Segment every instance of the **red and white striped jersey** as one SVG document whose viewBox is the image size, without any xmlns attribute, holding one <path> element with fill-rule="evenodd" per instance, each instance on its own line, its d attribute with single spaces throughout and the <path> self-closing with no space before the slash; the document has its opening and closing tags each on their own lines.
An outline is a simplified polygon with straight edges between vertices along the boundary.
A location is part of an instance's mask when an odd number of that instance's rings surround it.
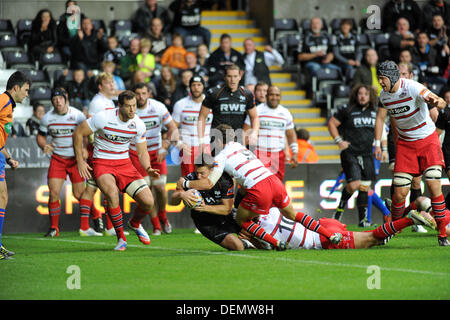
<svg viewBox="0 0 450 320">
<path fill-rule="evenodd" d="M 54 146 L 54 150 L 53 153 L 65 157 L 73 157 L 75 156 L 74 152 L 72 135 L 78 125 L 87 119 L 82 112 L 75 108 L 69 106 L 67 114 L 60 115 L 53 110 L 53 109 L 46 113 L 40 122 L 39 130 L 47 135 L 52 137 L 52 142 Z"/>
<path fill-rule="evenodd" d="M 265 215 L 259 215 L 259 219 L 258 224 L 262 226 L 267 233 L 271 234 L 276 240 L 287 242 L 289 249 L 322 249 L 322 247 L 319 234 L 313 231 L 306 229 L 302 224 L 283 217 L 278 208 L 273 207 L 269 210 L 269 214 Z"/>
<path fill-rule="evenodd" d="M 191 97 L 189 96 L 176 102 L 173 109 L 172 117 L 176 122 L 180 124 L 179 129 L 182 141 L 188 145 L 193 146 L 199 146 L 198 133 L 197 124 L 202 102 L 197 103 L 193 101 Z M 210 141 L 210 135 L 211 125 L 213 116 L 211 110 L 206 120 L 204 138 L 204 143 L 209 145 Z M 203 102 L 204 95 L 202 100 Z"/>
<path fill-rule="evenodd" d="M 109 110 L 111 109 L 115 109 L 116 107 L 112 99 L 109 99 L 99 92 L 93 98 L 89 104 L 88 109 L 88 115 L 91 116 L 101 111 Z"/>
<path fill-rule="evenodd" d="M 257 148 L 260 150 L 270 152 L 279 152 L 285 149 L 285 142 L 286 130 L 294 129 L 293 118 L 289 110 L 281 105 L 274 109 L 269 107 L 265 102 L 257 106 L 257 111 L 260 123 L 260 127 L 258 137 L 258 143 Z M 251 125 L 249 116 L 247 116 L 245 123 Z"/>
<path fill-rule="evenodd" d="M 398 134 L 400 139 L 408 141 L 413 141 L 426 138 L 436 130 L 435 125 L 430 116 L 428 107 L 423 98 L 427 96 L 432 92 L 421 84 L 413 80 L 407 79 L 400 79 L 401 83 L 400 88 L 394 93 L 392 93 L 381 91 L 380 98 L 381 106 L 387 109 L 391 117 L 393 117 L 396 121 Z"/>
<path fill-rule="evenodd" d="M 92 131 L 96 133 L 94 141 L 94 153 L 93 158 L 108 159 L 125 159 L 129 158 L 129 153 L 128 153 L 131 143 L 141 143 L 146 141 L 145 134 L 145 125 L 141 119 L 136 116 L 126 122 L 121 121 L 118 114 L 119 109 L 100 111 L 87 120 L 87 122 Z"/>
<path fill-rule="evenodd" d="M 145 134 L 147 141 L 147 147 L 148 151 L 156 151 L 160 149 L 162 144 L 161 131 L 162 125 L 166 125 L 172 121 L 172 117 L 163 103 L 153 99 L 148 99 L 146 107 L 142 108 L 137 108 L 136 113 L 139 117 L 144 123 L 146 128 L 146 132 Z M 131 150 L 136 151 L 135 143 L 131 143 L 130 146 Z"/>
<path fill-rule="evenodd" d="M 264 165 L 253 153 L 238 142 L 229 142 L 224 148 L 224 149 L 217 154 L 214 159 L 214 170 L 224 171 L 236 179 L 237 183 L 247 189 L 251 188 L 259 182 L 272 175 L 269 169 L 264 166 Z"/>
</svg>

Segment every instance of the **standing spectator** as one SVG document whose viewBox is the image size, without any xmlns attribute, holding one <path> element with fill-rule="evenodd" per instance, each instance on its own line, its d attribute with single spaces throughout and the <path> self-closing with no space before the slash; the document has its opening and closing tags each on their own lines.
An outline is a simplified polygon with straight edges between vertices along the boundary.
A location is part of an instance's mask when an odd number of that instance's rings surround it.
<svg viewBox="0 0 450 320">
<path fill-rule="evenodd" d="M 208 29 L 201 26 L 201 18 L 202 4 L 200 0 L 175 0 L 170 4 L 169 9 L 174 13 L 173 26 L 173 32 L 179 33 L 184 37 L 190 35 L 194 35 L 201 36 L 205 44 L 209 47 L 211 38 L 211 33 Z"/>
<path fill-rule="evenodd" d="M 144 38 L 140 40 L 140 53 L 136 57 L 137 71 L 142 71 L 146 77 L 145 82 L 149 82 L 152 76 L 153 76 L 153 72 L 156 66 L 155 58 L 153 54 L 150 53 L 151 47 L 151 42 L 148 38 Z"/>
<path fill-rule="evenodd" d="M 26 134 L 29 136 L 36 136 L 39 130 L 40 122 L 42 118 L 45 114 L 45 109 L 44 105 L 37 103 L 36 102 L 33 106 L 33 115 L 27 120 L 26 125 Z"/>
<path fill-rule="evenodd" d="M 414 35 L 410 30 L 410 24 L 406 18 L 398 18 L 396 25 L 396 31 L 390 34 L 389 39 L 389 51 L 391 56 L 394 61 L 399 62 L 399 55 L 402 50 L 406 49 L 410 49 L 410 50 L 414 47 L 415 43 L 415 39 Z"/>
<path fill-rule="evenodd" d="M 169 13 L 167 9 L 157 4 L 158 0 L 145 0 L 143 5 L 136 11 L 133 21 L 133 25 L 134 29 L 137 33 L 141 34 L 145 32 L 150 28 L 152 20 L 157 17 L 161 19 L 163 23 L 164 28 L 164 32 L 166 32 L 170 29 L 171 25 L 171 19 Z"/>
<path fill-rule="evenodd" d="M 281 66 L 284 64 L 284 60 L 282 56 L 274 49 L 270 46 L 266 46 L 264 52 L 257 51 L 253 40 L 249 38 L 244 41 L 244 52 L 243 58 L 245 63 L 244 84 L 249 90 L 254 91 L 254 88 L 258 81 L 262 81 L 270 85 L 271 83 L 269 67 L 275 65 Z"/>
<path fill-rule="evenodd" d="M 180 76 L 180 80 L 172 96 L 171 103 L 169 110 L 171 112 L 173 111 L 173 107 L 176 102 L 187 96 L 189 96 L 190 92 L 189 84 L 191 79 L 193 76 L 193 72 L 187 69 L 182 71 Z"/>
<path fill-rule="evenodd" d="M 385 5 L 382 10 L 382 24 L 384 32 L 389 33 L 395 31 L 396 27 L 394 24 L 400 18 L 405 18 L 409 23 L 411 30 L 418 31 L 422 28 L 423 17 L 422 12 L 420 8 L 414 0 L 389 0 Z"/>
<path fill-rule="evenodd" d="M 200 44 L 197 48 L 197 57 L 199 65 L 203 67 L 207 67 L 207 61 L 209 57 L 210 56 L 208 47 L 204 44 Z"/>
<path fill-rule="evenodd" d="M 439 68 L 436 63 L 437 59 L 437 54 L 434 48 L 429 45 L 429 40 L 428 36 L 426 32 L 420 32 L 417 37 L 417 41 L 416 45 L 412 50 L 413 63 L 419 66 L 420 70 L 425 74 L 425 81 L 428 83 L 433 83 L 440 82 L 445 84 L 447 82 L 444 80 L 439 80 Z"/>
<path fill-rule="evenodd" d="M 140 50 L 140 40 L 137 38 L 133 38 L 130 42 L 129 52 L 125 56 L 121 58 L 120 63 L 119 74 L 126 83 L 130 83 L 133 75 L 136 70 L 137 65 L 136 61 L 136 57 Z"/>
<path fill-rule="evenodd" d="M 317 17 L 311 18 L 311 31 L 304 38 L 303 42 L 299 44 L 298 53 L 299 51 L 298 58 L 301 63 L 303 63 L 310 76 L 314 76 L 317 71 L 322 68 L 340 69 L 339 67 L 331 63 L 334 59 L 334 55 L 332 51 L 331 39 L 325 31 L 322 31 L 323 25 L 321 18 Z"/>
<path fill-rule="evenodd" d="M 164 52 L 168 46 L 167 44 L 167 40 L 166 36 L 163 32 L 163 26 L 161 18 L 154 18 L 151 23 L 151 28 L 142 36 L 145 38 L 149 38 L 152 43 L 152 47 L 150 52 L 155 56 L 155 62 L 159 63 Z"/>
<path fill-rule="evenodd" d="M 176 80 L 171 68 L 167 66 L 163 66 L 161 70 L 161 76 L 157 83 L 156 87 L 157 95 L 156 100 L 160 101 L 165 104 L 168 109 L 172 104 L 171 100 L 174 92 L 176 88 L 177 84 Z"/>
<path fill-rule="evenodd" d="M 245 63 L 241 54 L 231 46 L 232 42 L 230 34 L 222 34 L 220 38 L 220 46 L 212 53 L 208 59 L 207 68 L 210 76 L 209 83 L 210 86 L 213 86 L 224 83 L 225 70 L 227 66 L 233 65 L 237 65 L 241 71 L 240 77 L 242 77 L 244 73 L 245 67 Z"/>
<path fill-rule="evenodd" d="M 319 157 L 313 145 L 309 141 L 310 137 L 310 133 L 305 129 L 300 129 L 300 128 L 296 130 L 298 147 L 298 157 L 297 159 L 298 163 L 316 163 L 319 161 Z M 293 155 L 291 151 L 291 158 Z"/>
<path fill-rule="evenodd" d="M 381 91 L 381 86 L 378 81 L 376 73 L 376 66 L 378 62 L 378 55 L 375 49 L 370 48 L 366 51 L 364 59 L 360 67 L 356 71 L 353 78 L 353 86 L 357 84 L 362 84 L 370 86 L 375 89 L 378 95 Z"/>
<path fill-rule="evenodd" d="M 333 51 L 335 62 L 341 69 L 345 76 L 350 76 L 352 70 L 360 66 L 360 64 L 362 57 L 362 52 L 359 46 L 359 40 L 357 36 L 351 32 L 352 26 L 352 22 L 348 19 L 343 19 L 340 24 L 340 30 L 332 39 Z"/>
<path fill-rule="evenodd" d="M 183 40 L 182 36 L 178 33 L 174 33 L 172 37 L 172 44 L 164 53 L 161 58 L 161 65 L 168 66 L 172 68 L 174 73 L 178 74 L 179 70 L 186 69 L 187 65 L 185 60 L 185 56 L 187 51 L 183 46 Z"/>
<path fill-rule="evenodd" d="M 450 52 L 449 43 L 449 39 L 450 29 L 444 24 L 444 20 L 441 14 L 437 14 L 433 16 L 432 25 L 428 31 L 428 34 L 430 39 L 429 44 L 436 50 L 437 54 L 437 60 L 436 62 L 440 69 L 441 73 L 442 73 L 446 70 L 448 65 Z"/>
<path fill-rule="evenodd" d="M 73 80 L 69 81 L 65 81 L 69 71 L 66 68 L 61 76 L 58 81 L 58 86 L 64 87 L 67 91 L 71 105 L 76 108 L 83 111 L 89 104 L 91 96 L 89 90 L 89 80 L 85 78 L 85 73 L 83 69 L 74 70 L 73 75 Z"/>
<path fill-rule="evenodd" d="M 40 55 L 46 53 L 51 53 L 55 51 L 56 46 L 57 42 L 56 29 L 56 23 L 52 16 L 51 11 L 47 9 L 41 9 L 38 13 L 32 23 L 32 27 L 31 36 L 28 45 L 28 49 L 31 54 L 31 58 L 35 61 L 39 60 Z"/>
<path fill-rule="evenodd" d="M 77 36 L 73 38 L 72 45 L 72 64 L 73 68 L 78 69 L 80 68 L 87 72 L 91 70 L 100 70 L 100 63 L 107 48 L 106 40 L 104 36 L 104 31 L 101 27 L 95 34 L 91 19 L 86 18 L 82 20 L 81 26 L 81 30 L 78 30 Z"/>
<path fill-rule="evenodd" d="M 187 52 L 186 56 L 185 56 L 187 67 L 187 69 L 191 71 L 194 75 L 200 75 L 206 84 L 208 81 L 208 73 L 207 69 L 199 65 L 197 61 L 197 56 L 192 52 Z"/>
<path fill-rule="evenodd" d="M 413 77 L 412 79 L 421 83 L 425 81 L 424 78 L 424 74 L 417 65 L 413 64 L 413 60 L 411 52 L 409 49 L 405 49 L 400 52 L 399 61 L 399 63 L 406 63 L 411 65 L 412 67 L 413 73 Z"/>
<path fill-rule="evenodd" d="M 445 25 L 450 26 L 450 7 L 448 3 L 443 0 L 429 0 L 424 6 L 422 10 L 423 14 L 424 22 L 424 28 L 427 29 L 431 28 L 432 24 L 432 20 L 435 15 L 439 15 L 443 18 Z"/>
<path fill-rule="evenodd" d="M 121 47 L 118 46 L 118 41 L 116 37 L 114 36 L 110 36 L 107 38 L 108 50 L 105 52 L 103 60 L 106 61 L 111 61 L 115 63 L 115 64 L 119 64 L 122 57 L 124 57 L 126 54 L 125 50 Z"/>
<path fill-rule="evenodd" d="M 71 42 L 73 38 L 77 35 L 77 32 L 81 25 L 81 21 L 85 18 L 84 14 L 80 12 L 80 9 L 76 1 L 67 0 L 65 6 L 65 12 L 60 16 L 56 31 L 57 32 L 58 46 L 59 50 L 64 57 L 68 61 L 71 56 Z"/>
<path fill-rule="evenodd" d="M 256 85 L 254 89 L 255 103 L 257 105 L 262 104 L 260 103 L 265 103 L 267 98 L 267 93 L 269 86 L 267 83 L 260 81 L 256 84 Z"/>
</svg>

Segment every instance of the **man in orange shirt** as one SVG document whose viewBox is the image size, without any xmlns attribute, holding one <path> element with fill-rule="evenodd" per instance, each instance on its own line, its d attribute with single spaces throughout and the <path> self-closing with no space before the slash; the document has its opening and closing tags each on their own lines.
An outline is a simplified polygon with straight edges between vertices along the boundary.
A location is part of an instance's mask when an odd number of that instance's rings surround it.
<svg viewBox="0 0 450 320">
<path fill-rule="evenodd" d="M 21 72 L 17 71 L 11 75 L 7 82 L 6 91 L 0 95 L 0 176 L 0 260 L 10 259 L 14 252 L 7 250 L 1 243 L 1 235 L 8 198 L 6 181 L 5 180 L 5 163 L 8 163 L 12 169 L 16 169 L 19 164 L 16 160 L 12 159 L 5 147 L 6 140 L 11 131 L 13 119 L 13 109 L 17 103 L 21 103 L 26 96 L 27 98 L 31 81 Z"/>
</svg>

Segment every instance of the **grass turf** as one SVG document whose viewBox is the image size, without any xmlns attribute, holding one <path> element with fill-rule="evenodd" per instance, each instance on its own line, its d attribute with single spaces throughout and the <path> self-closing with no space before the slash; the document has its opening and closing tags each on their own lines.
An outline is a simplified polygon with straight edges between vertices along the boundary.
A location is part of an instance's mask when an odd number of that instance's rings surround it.
<svg viewBox="0 0 450 320">
<path fill-rule="evenodd" d="M 386 246 L 355 250 L 293 250 L 282 252 L 249 250 L 242 252 L 228 252 L 200 235 L 194 234 L 192 229 L 176 229 L 171 235 L 152 236 L 151 246 L 142 245 L 132 231 L 128 237 L 128 249 L 124 252 L 114 252 L 116 237 L 79 237 L 77 233 L 62 232 L 58 238 L 43 238 L 41 234 L 21 234 L 2 236 L 5 247 L 16 252 L 15 260 L 0 261 L 0 299 L 96 299 L 229 300 L 354 299 L 450 299 L 449 248 L 438 247 L 436 233 L 432 231 L 425 234 L 412 233 L 409 228 L 393 238 Z M 67 283 L 71 274 L 66 271 L 71 264 L 80 267 L 80 289 L 68 290 Z M 368 266 L 380 266 L 380 289 L 367 289 L 373 272 L 368 273 Z"/>
</svg>

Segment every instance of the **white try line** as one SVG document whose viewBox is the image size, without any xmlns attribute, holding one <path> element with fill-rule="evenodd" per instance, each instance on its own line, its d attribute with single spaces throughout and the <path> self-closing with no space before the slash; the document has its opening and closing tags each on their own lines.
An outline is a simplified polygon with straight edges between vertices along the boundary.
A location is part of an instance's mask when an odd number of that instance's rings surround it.
<svg viewBox="0 0 450 320">
<path fill-rule="evenodd" d="M 335 267 L 343 267 L 358 268 L 367 270 L 370 265 L 349 264 L 343 263 L 327 262 L 315 260 L 308 260 L 279 257 L 274 257 L 250 255 L 234 252 L 223 251 L 225 252 L 217 251 L 199 250 L 176 248 L 169 248 L 163 247 L 128 244 L 127 247 L 142 249 L 147 249 L 172 251 L 188 253 L 198 253 L 214 255 L 224 255 L 234 257 L 253 259 L 266 260 L 282 262 L 319 265 Z M 52 241 L 83 244 L 98 245 L 107 246 L 113 248 L 115 243 L 94 242 L 92 241 L 74 240 L 51 238 L 32 238 L 16 236 L 3 236 L 6 238 L 22 240 L 41 241 Z M 442 272 L 436 272 L 424 270 L 405 269 L 401 268 L 380 267 L 381 270 L 396 272 L 403 272 L 448 277 L 450 273 Z"/>
</svg>

